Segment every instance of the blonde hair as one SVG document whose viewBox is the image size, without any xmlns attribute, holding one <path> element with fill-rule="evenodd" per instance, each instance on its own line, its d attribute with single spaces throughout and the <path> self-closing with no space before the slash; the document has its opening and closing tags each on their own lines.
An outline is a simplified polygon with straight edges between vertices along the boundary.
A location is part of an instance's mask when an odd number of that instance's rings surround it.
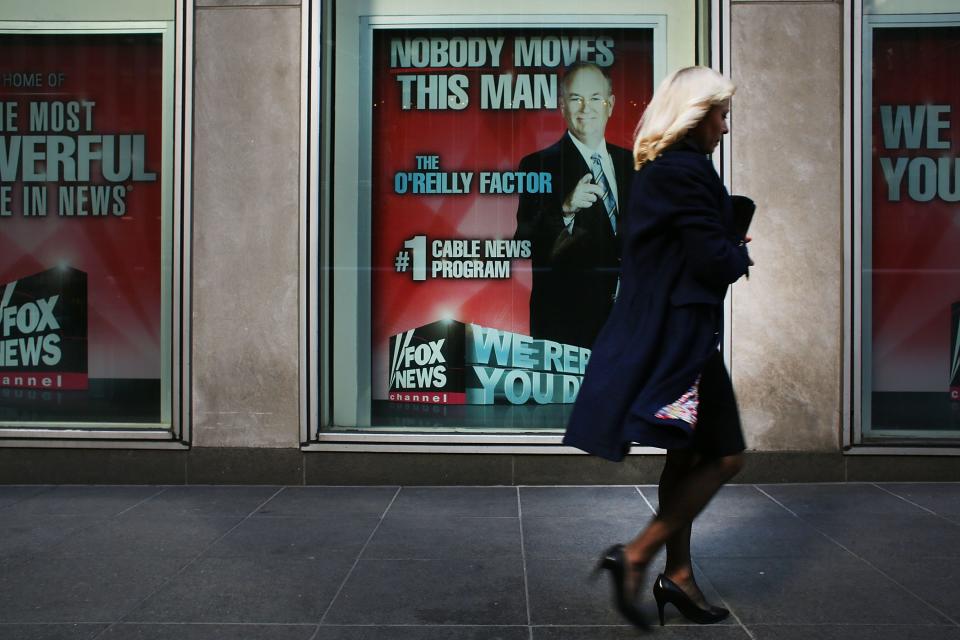
<svg viewBox="0 0 960 640">
<path fill-rule="evenodd" d="M 636 129 L 633 150 L 635 168 L 639 169 L 645 164 L 653 160 L 665 149 L 682 138 L 699 123 L 712 107 L 722 103 L 733 95 L 735 87 L 728 79 L 709 67 L 695 66 L 680 69 L 671 74 L 662 81 L 640 119 Z"/>
</svg>

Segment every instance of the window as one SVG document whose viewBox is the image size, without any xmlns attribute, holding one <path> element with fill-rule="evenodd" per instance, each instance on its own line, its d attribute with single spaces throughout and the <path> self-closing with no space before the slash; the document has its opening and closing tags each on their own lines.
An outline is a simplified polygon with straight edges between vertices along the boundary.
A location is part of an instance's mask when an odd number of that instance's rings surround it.
<svg viewBox="0 0 960 640">
<path fill-rule="evenodd" d="M 897 439 L 954 440 L 960 437 L 960 228 L 956 202 L 960 201 L 960 84 L 954 71 L 960 63 L 960 13 L 945 13 L 942 2 L 864 2 L 862 17 L 862 101 L 860 120 L 862 181 L 859 190 L 862 206 L 860 249 L 860 422 L 864 442 Z"/>
<path fill-rule="evenodd" d="M 0 424 L 16 429 L 173 430 L 174 340 L 174 79 L 176 6 L 174 2 L 125 2 L 102 0 L 88 3 L 6 3 L 0 27 L 0 309 Z"/>
<path fill-rule="evenodd" d="M 616 208 L 628 185 L 620 161 L 629 157 L 633 130 L 657 83 L 671 69 L 696 63 L 698 45 L 709 32 L 707 2 L 624 2 L 620 10 L 597 11 L 572 2 L 553 3 L 546 14 L 540 2 L 513 2 L 510 15 L 492 15 L 481 8 L 451 10 L 449 3 L 426 0 L 415 2 L 368 2 L 333 3 L 325 17 L 328 34 L 336 34 L 323 68 L 324 96 L 320 182 L 330 191 L 317 224 L 319 350 L 311 376 L 322 408 L 312 434 L 365 433 L 424 434 L 556 434 L 565 423 L 586 364 L 592 337 L 616 289 L 616 265 L 588 252 L 615 257 Z M 593 224 L 609 230 L 611 246 L 564 254 L 574 256 L 566 285 L 542 280 L 541 273 L 560 274 L 564 268 L 543 258 L 555 248 L 543 244 L 532 222 L 548 201 L 558 206 L 582 180 L 594 184 L 607 212 L 602 216 L 569 216 L 563 221 L 574 241 Z M 582 125 L 582 139 L 605 141 L 607 152 L 596 171 L 566 132 Z M 566 144 L 577 160 L 562 168 L 546 158 Z M 564 93 L 565 69 L 580 61 L 595 65 L 571 76 Z"/>
</svg>

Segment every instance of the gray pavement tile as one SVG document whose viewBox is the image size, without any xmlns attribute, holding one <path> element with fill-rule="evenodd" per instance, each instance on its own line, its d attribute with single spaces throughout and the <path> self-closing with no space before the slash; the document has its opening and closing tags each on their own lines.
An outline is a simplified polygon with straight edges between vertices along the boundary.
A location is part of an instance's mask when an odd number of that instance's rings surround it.
<svg viewBox="0 0 960 640">
<path fill-rule="evenodd" d="M 960 517 L 960 483 L 884 483 L 879 486 L 909 501 L 931 510 L 940 515 L 955 517 Z"/>
<path fill-rule="evenodd" d="M 8 506 L 38 494 L 52 489 L 54 485 L 0 485 L 0 509 Z"/>
<path fill-rule="evenodd" d="M 427 626 L 343 626 L 321 625 L 314 640 L 529 640 L 529 631 L 527 626 L 445 626 L 441 625 Z"/>
<path fill-rule="evenodd" d="M 375 625 L 408 624 L 504 625 L 527 624 L 523 577 L 523 566 L 519 559 L 488 558 L 482 560 L 470 559 L 454 562 L 448 559 L 436 560 L 397 560 L 361 559 L 323 620 L 323 624 L 368 624 Z"/>
<path fill-rule="evenodd" d="M 753 485 L 727 485 L 722 487 L 702 512 L 699 517 L 750 517 L 781 516 L 789 513 Z M 655 508 L 659 508 L 657 487 L 644 486 L 640 489 Z"/>
<path fill-rule="evenodd" d="M 821 640 L 960 640 L 960 628 L 952 626 L 914 625 L 869 625 L 823 625 L 812 624 L 808 625 L 747 625 L 756 640 L 809 640 L 813 638 Z"/>
<path fill-rule="evenodd" d="M 31 561 L 31 556 L 24 553 L 25 554 L 12 555 L 10 556 L 0 555 L 0 575 L 3 575 L 13 570 L 20 565 L 26 564 Z"/>
<path fill-rule="evenodd" d="M 829 563 L 819 563 L 800 558 L 782 558 L 698 559 L 697 564 L 730 608 L 745 623 L 801 624 L 809 621 L 813 615 L 819 622 L 840 624 L 851 623 L 945 624 L 947 620 L 863 562 L 851 557 L 847 560 L 835 559 Z"/>
<path fill-rule="evenodd" d="M 358 515 L 373 515 L 379 517 L 384 513 L 398 491 L 398 487 L 285 487 L 283 491 L 273 498 L 257 512 L 257 516 L 285 516 L 331 518 L 349 514 Z"/>
<path fill-rule="evenodd" d="M 121 556 L 125 555 L 188 558 L 197 556 L 210 544 L 239 522 L 237 517 L 144 518 L 128 513 L 114 518 L 99 522 L 83 530 L 65 537 L 59 542 L 48 547 L 45 554 L 55 558 L 73 556 Z"/>
<path fill-rule="evenodd" d="M 318 621 L 352 565 L 355 558 L 334 551 L 320 552 L 313 558 L 246 557 L 242 558 L 201 558 L 168 583 L 148 600 L 124 617 L 124 622 L 293 623 L 314 623 Z"/>
<path fill-rule="evenodd" d="M 5 519 L 25 515 L 76 515 L 90 517 L 110 517 L 118 514 L 161 492 L 162 488 L 151 486 L 97 486 L 63 485 L 31 496 L 8 506 L 2 512 Z"/>
<path fill-rule="evenodd" d="M 524 547 L 527 558 L 564 558 L 575 555 L 594 559 L 599 558 L 602 552 L 614 543 L 624 543 L 635 537 L 638 532 L 653 516 L 649 513 L 638 518 L 620 516 L 580 517 L 524 517 L 522 522 Z"/>
<path fill-rule="evenodd" d="M 960 525 L 935 515 L 923 512 L 909 515 L 893 514 L 861 514 L 853 515 L 838 513 L 813 514 L 803 517 L 807 522 L 860 556 L 872 562 L 888 558 L 960 558 Z"/>
<path fill-rule="evenodd" d="M 950 617 L 954 623 L 960 625 L 960 558 L 900 558 L 892 557 L 873 559 L 874 565 L 899 584 Z"/>
<path fill-rule="evenodd" d="M 191 517 L 243 517 L 249 515 L 281 488 L 274 486 L 223 486 L 191 485 L 170 487 L 134 508 L 130 513 L 143 517 L 164 517 L 168 518 Z"/>
<path fill-rule="evenodd" d="M 380 521 L 379 516 L 347 514 L 325 519 L 291 517 L 258 517 L 248 518 L 209 549 L 204 555 L 219 558 L 265 556 L 296 557 L 312 557 L 321 551 L 338 550 L 351 557 L 356 557 Z"/>
<path fill-rule="evenodd" d="M 0 558 L 11 557 L 22 557 L 40 553 L 57 543 L 87 528 L 104 521 L 103 518 L 91 517 L 23 514 L 0 517 Z"/>
<path fill-rule="evenodd" d="M 519 513 L 516 487 L 403 487 L 390 508 L 388 515 L 416 515 L 428 517 L 518 517 Z"/>
<path fill-rule="evenodd" d="M 7 640 L 89 640 L 94 638 L 108 625 L 104 624 L 10 624 L 0 623 L 0 638 Z"/>
<path fill-rule="evenodd" d="M 781 511 L 782 515 L 767 515 L 756 517 L 726 517 L 703 515 L 695 520 L 691 541 L 692 554 L 695 558 L 708 557 L 737 557 L 806 558 L 811 561 L 830 561 L 834 558 L 848 558 L 847 552 L 824 536 L 813 526 L 804 520 Z"/>
<path fill-rule="evenodd" d="M 297 625 L 293 624 L 264 625 L 246 624 L 194 624 L 186 623 L 142 624 L 120 623 L 109 628 L 98 640 L 310 640 L 318 627 L 314 624 Z"/>
<path fill-rule="evenodd" d="M 814 513 L 840 512 L 846 514 L 920 514 L 924 511 L 875 486 L 868 484 L 780 484 L 776 485 L 757 485 L 763 490 L 796 514 L 802 516 Z"/>
<path fill-rule="evenodd" d="M 107 624 L 48 624 L 44 623 L 32 624 L 12 624 L 0 623 L 0 637 L 4 640 L 90 640 L 106 628 Z"/>
<path fill-rule="evenodd" d="M 613 517 L 626 518 L 636 522 L 646 522 L 654 514 L 634 486 L 594 487 L 547 487 L 520 487 L 520 496 L 523 518 L 542 517 Z"/>
<path fill-rule="evenodd" d="M 550 627 L 535 627 L 533 629 L 533 640 L 635 640 L 648 634 L 631 627 L 624 626 L 606 627 L 566 627 L 562 626 Z M 667 640 L 750 640 L 749 635 L 738 625 L 726 623 L 706 626 L 692 625 L 677 625 L 668 623 L 665 627 L 656 626 L 650 635 Z"/>
<path fill-rule="evenodd" d="M 172 558 L 100 556 L 102 557 L 36 558 L 14 567 L 0 576 L 0 622 L 112 622 L 117 620 L 128 610 L 151 593 L 183 566 L 184 560 Z"/>
<path fill-rule="evenodd" d="M 527 558 L 527 571 L 530 599 L 531 622 L 535 625 L 621 625 L 625 622 L 613 605 L 610 578 L 607 572 L 595 576 L 594 572 L 600 553 L 595 558 L 573 557 L 564 559 L 542 558 Z M 642 609 L 651 621 L 656 617 L 656 609 L 650 596 L 643 599 Z M 646 574 L 640 593 L 644 595 L 650 594 L 657 569 Z M 651 566 L 660 568 L 663 564 L 658 558 Z"/>
<path fill-rule="evenodd" d="M 429 515 L 395 515 L 391 513 L 383 520 L 363 554 L 364 559 L 463 559 L 492 557 L 520 559 L 522 554 L 519 518 L 457 517 L 448 517 Z"/>
</svg>

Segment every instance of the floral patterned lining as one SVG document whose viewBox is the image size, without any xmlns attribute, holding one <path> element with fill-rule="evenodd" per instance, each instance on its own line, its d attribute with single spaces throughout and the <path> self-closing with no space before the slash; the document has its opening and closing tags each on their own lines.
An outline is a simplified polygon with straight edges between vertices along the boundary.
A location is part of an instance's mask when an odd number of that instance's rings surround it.
<svg viewBox="0 0 960 640">
<path fill-rule="evenodd" d="M 699 403 L 699 389 L 700 377 L 699 375 L 693 384 L 679 399 L 672 403 L 661 408 L 655 415 L 656 418 L 663 419 L 678 419 L 688 423 L 693 427 L 697 422 L 697 415 Z"/>
</svg>

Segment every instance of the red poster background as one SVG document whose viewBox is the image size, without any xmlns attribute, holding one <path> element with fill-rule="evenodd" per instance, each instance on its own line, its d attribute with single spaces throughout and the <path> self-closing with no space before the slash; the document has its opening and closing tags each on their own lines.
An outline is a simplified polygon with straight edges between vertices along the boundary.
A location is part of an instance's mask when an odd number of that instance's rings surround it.
<svg viewBox="0 0 960 640">
<path fill-rule="evenodd" d="M 877 28 L 873 30 L 873 127 L 872 210 L 872 310 L 873 391 L 922 391 L 947 393 L 949 383 L 951 304 L 960 300 L 960 206 L 937 197 L 925 203 L 910 199 L 904 178 L 900 201 L 890 202 L 879 157 L 957 157 L 960 153 L 960 83 L 956 71 L 960 66 L 960 28 L 917 28 Z M 940 131 L 940 139 L 950 141 L 950 149 L 891 149 L 885 149 L 879 105 L 950 105 L 950 127 Z"/>
<path fill-rule="evenodd" d="M 562 77 L 563 67 L 513 67 L 513 42 L 516 37 L 581 36 L 613 38 L 614 63 L 606 68 L 612 80 L 616 102 L 606 130 L 606 142 L 631 149 L 633 130 L 653 92 L 652 29 L 520 29 L 494 28 L 456 31 L 455 36 L 505 37 L 499 66 L 450 70 L 390 69 L 390 40 L 394 38 L 451 37 L 451 30 L 375 30 L 373 41 L 372 195 L 372 301 L 373 399 L 386 399 L 388 337 L 446 317 L 528 335 L 530 281 L 529 260 L 514 260 L 510 280 L 441 280 L 413 281 L 410 272 L 395 273 L 394 260 L 406 240 L 421 234 L 430 239 L 511 239 L 515 231 L 518 195 L 477 194 L 478 171 L 515 171 L 522 157 L 556 143 L 567 128 L 558 109 L 481 110 L 480 105 L 480 74 L 549 73 Z M 402 110 L 400 85 L 395 78 L 396 73 L 464 73 L 470 79 L 470 104 L 463 110 Z M 395 195 L 393 176 L 395 172 L 416 170 L 415 155 L 439 155 L 441 172 L 475 172 L 471 193 L 459 195 Z"/>
<path fill-rule="evenodd" d="M 20 200 L 21 182 L 14 183 L 11 217 L 0 217 L 0 282 L 7 282 L 60 265 L 68 265 L 88 273 L 88 371 L 90 378 L 160 379 L 161 261 L 162 43 L 160 34 L 18 35 L 0 34 L 0 101 L 18 103 L 18 132 L 1 131 L 0 136 L 43 134 L 29 130 L 29 103 L 43 101 L 94 101 L 92 131 L 61 132 L 66 135 L 135 133 L 146 135 L 146 171 L 156 173 L 156 181 L 126 181 L 126 213 L 122 216 L 58 217 L 55 183 L 30 183 L 49 188 L 47 217 L 23 217 Z M 41 74 L 43 87 L 16 87 L 6 74 Z M 48 74 L 63 74 L 63 86 L 50 86 Z M 97 162 L 91 168 L 91 178 L 101 176 Z"/>
</svg>

